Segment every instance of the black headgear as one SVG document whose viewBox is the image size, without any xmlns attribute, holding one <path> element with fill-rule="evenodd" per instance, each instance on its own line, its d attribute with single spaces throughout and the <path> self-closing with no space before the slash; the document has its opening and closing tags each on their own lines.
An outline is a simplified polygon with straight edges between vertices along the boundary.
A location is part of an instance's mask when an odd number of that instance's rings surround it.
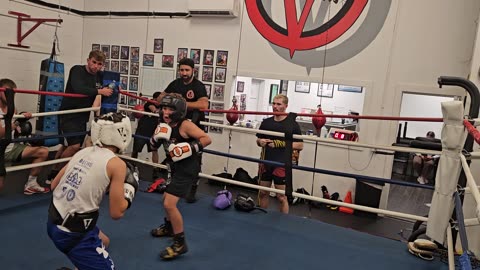
<svg viewBox="0 0 480 270">
<path fill-rule="evenodd" d="M 180 121 L 184 118 L 185 118 L 187 111 L 187 105 L 186 100 L 182 97 L 178 95 L 167 94 L 167 95 L 163 97 L 160 103 L 160 109 L 159 113 L 160 121 L 163 121 L 163 107 L 168 107 L 173 109 L 174 110 L 169 116 L 171 120 L 175 123 Z"/>
</svg>

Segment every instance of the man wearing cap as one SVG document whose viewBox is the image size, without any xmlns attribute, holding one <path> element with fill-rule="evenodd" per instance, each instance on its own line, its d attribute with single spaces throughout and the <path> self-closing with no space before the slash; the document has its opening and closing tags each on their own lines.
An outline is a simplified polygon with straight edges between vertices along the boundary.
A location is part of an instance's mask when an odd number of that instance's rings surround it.
<svg viewBox="0 0 480 270">
<path fill-rule="evenodd" d="M 194 77 L 194 61 L 189 58 L 183 58 L 179 63 L 179 69 L 180 77 L 170 83 L 162 94 L 162 98 L 167 93 L 177 93 L 183 96 L 187 102 L 187 113 L 186 118 L 190 120 L 203 130 L 205 129 L 200 123 L 200 121 L 205 121 L 205 114 L 199 110 L 208 109 L 208 97 L 206 89 L 203 83 Z M 199 182 L 197 181 L 192 187 L 190 192 L 186 195 L 186 202 L 192 203 L 196 201 L 195 195 Z"/>
</svg>

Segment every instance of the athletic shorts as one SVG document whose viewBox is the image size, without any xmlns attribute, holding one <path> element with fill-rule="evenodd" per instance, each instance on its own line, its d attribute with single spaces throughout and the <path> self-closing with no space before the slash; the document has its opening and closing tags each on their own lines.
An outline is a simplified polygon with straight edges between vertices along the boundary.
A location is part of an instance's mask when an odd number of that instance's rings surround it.
<svg viewBox="0 0 480 270">
<path fill-rule="evenodd" d="M 67 118 L 60 116 L 59 117 L 59 134 L 63 135 L 73 133 L 86 132 L 87 128 L 87 121 L 83 120 L 86 119 L 82 117 L 72 118 Z M 68 147 L 76 144 L 78 144 L 82 145 L 84 141 L 85 137 L 85 135 L 80 135 L 82 136 L 66 137 L 65 138 Z"/>
<path fill-rule="evenodd" d="M 170 182 L 167 187 L 166 192 L 172 195 L 179 197 L 183 197 L 189 192 L 192 185 L 197 182 L 197 178 L 200 171 L 200 162 L 196 159 L 189 159 L 182 161 L 175 162 L 173 166 L 173 171 Z"/>
<path fill-rule="evenodd" d="M 21 144 L 16 142 L 11 150 L 11 151 L 5 153 L 5 162 L 20 162 L 22 159 L 22 154 L 27 145 Z"/>
<path fill-rule="evenodd" d="M 277 167 L 269 166 L 265 164 L 259 164 L 259 181 L 274 182 L 275 185 L 286 185 L 285 168 L 283 167 Z"/>
<path fill-rule="evenodd" d="M 85 233 L 69 232 L 60 229 L 59 226 L 47 221 L 47 232 L 50 238 L 58 249 L 67 256 L 77 269 L 96 270 L 115 269 L 114 264 L 108 253 L 105 249 L 99 236 L 99 230 L 97 226 L 92 230 Z"/>
<path fill-rule="evenodd" d="M 144 146 L 147 145 L 147 151 L 149 152 L 156 151 L 151 145 L 149 141 L 149 140 L 144 139 L 140 138 L 135 137 L 137 138 L 134 138 L 133 148 L 133 152 L 138 152 L 138 153 L 142 152 Z"/>
</svg>

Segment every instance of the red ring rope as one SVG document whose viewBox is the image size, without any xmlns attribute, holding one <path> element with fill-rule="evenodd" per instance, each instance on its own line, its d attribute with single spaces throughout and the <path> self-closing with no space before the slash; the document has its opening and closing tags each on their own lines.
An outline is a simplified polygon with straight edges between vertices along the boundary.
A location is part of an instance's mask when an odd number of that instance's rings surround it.
<svg viewBox="0 0 480 270">
<path fill-rule="evenodd" d="M 82 94 L 67 93 L 59 92 L 50 92 L 34 90 L 12 89 L 16 93 L 31 94 L 42 95 L 57 96 L 83 98 L 89 96 Z M 3 92 L 7 89 L 5 88 L 0 88 L 0 92 Z"/>
<path fill-rule="evenodd" d="M 466 128 L 468 132 L 474 139 L 479 145 L 480 143 L 480 131 L 477 130 L 469 121 L 470 120 L 464 119 L 463 123 Z"/>
</svg>

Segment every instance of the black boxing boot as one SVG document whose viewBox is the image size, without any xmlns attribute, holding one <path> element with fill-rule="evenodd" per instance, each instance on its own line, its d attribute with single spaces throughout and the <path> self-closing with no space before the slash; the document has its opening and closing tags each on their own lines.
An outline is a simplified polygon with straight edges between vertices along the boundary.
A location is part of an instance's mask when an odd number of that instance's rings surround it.
<svg viewBox="0 0 480 270">
<path fill-rule="evenodd" d="M 162 259 L 169 260 L 173 259 L 177 257 L 182 254 L 186 253 L 188 250 L 188 248 L 186 244 L 185 236 L 184 232 L 180 232 L 182 233 L 175 234 L 173 239 L 173 243 L 171 246 L 164 248 L 166 249 L 160 252 L 160 256 Z"/>
<path fill-rule="evenodd" d="M 172 225 L 170 221 L 165 218 L 164 219 L 164 224 L 163 224 L 158 227 L 151 230 L 151 234 L 154 238 L 155 237 L 174 236 L 173 231 Z"/>
<path fill-rule="evenodd" d="M 189 192 L 185 198 L 186 202 L 189 203 L 193 203 L 197 201 L 196 194 L 198 187 L 198 181 L 192 185 Z"/>
</svg>

